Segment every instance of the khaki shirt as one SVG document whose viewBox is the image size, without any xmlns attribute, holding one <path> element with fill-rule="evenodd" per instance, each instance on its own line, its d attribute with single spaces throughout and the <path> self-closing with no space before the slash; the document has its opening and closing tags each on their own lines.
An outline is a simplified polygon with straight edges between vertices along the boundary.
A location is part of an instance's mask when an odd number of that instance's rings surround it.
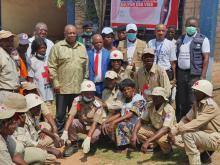
<svg viewBox="0 0 220 165">
<path fill-rule="evenodd" d="M 31 140 L 33 141 L 37 141 L 39 136 L 38 135 L 38 131 L 36 129 L 36 124 L 32 117 L 31 117 L 29 113 L 26 113 L 26 118 L 24 127 L 26 132 L 30 133 L 28 134 L 31 135 Z"/>
<path fill-rule="evenodd" d="M 13 163 L 11 158 L 13 155 L 15 151 L 16 144 L 16 141 L 14 140 L 13 139 L 11 136 L 8 136 L 6 140 L 1 136 L 3 135 L 0 135 L 0 165 L 14 165 L 14 163 Z M 14 151 L 12 151 L 13 149 Z"/>
<path fill-rule="evenodd" d="M 142 113 L 141 119 L 151 124 L 154 128 L 158 130 L 162 128 L 163 127 L 167 127 L 172 128 L 173 126 L 176 122 L 175 111 L 171 105 L 167 103 L 165 103 L 160 107 L 158 111 L 157 112 L 153 104 L 154 103 L 149 103 L 147 110 Z"/>
<path fill-rule="evenodd" d="M 119 83 L 125 79 L 129 79 L 127 78 L 131 79 L 131 75 L 132 71 L 128 69 L 124 69 L 122 66 L 120 70 L 117 74 L 118 76 L 117 82 Z"/>
<path fill-rule="evenodd" d="M 149 94 L 152 92 L 153 88 L 157 87 L 161 87 L 165 88 L 167 96 L 170 96 L 171 92 L 171 85 L 168 77 L 166 71 L 162 69 L 162 68 L 155 64 L 154 63 L 150 71 L 151 72 L 147 72 L 144 67 L 140 68 L 135 74 L 134 78 L 136 86 L 136 91 L 139 93 L 146 93 L 145 90 L 147 91 L 147 94 Z M 152 99 L 148 97 L 147 96 L 147 101 L 149 101 Z"/>
<path fill-rule="evenodd" d="M 51 113 L 47 106 L 45 102 L 44 101 L 41 105 L 41 112 L 43 115 L 44 116 L 45 116 L 50 113 Z"/>
<path fill-rule="evenodd" d="M 138 68 L 142 66 L 143 66 L 141 58 L 143 53 L 143 49 L 144 50 L 146 46 L 146 42 L 143 41 L 139 39 L 137 39 L 136 47 L 133 55 L 133 59 L 132 61 L 135 65 Z M 127 40 L 122 40 L 124 41 L 120 41 L 118 46 L 118 50 L 122 51 L 122 52 L 124 56 L 124 61 L 127 61 Z"/>
<path fill-rule="evenodd" d="M 83 79 L 88 78 L 88 56 L 85 48 L 81 43 L 77 42 L 76 43 L 74 47 L 71 47 L 64 39 L 53 46 L 50 53 L 48 61 L 48 65 L 49 69 L 50 77 L 53 81 L 54 88 L 55 87 L 60 87 L 60 93 L 63 94 L 76 94 L 80 93 L 80 86 L 83 80 Z"/>
<path fill-rule="evenodd" d="M 190 122 L 180 126 L 178 129 L 181 134 L 181 132 L 190 131 L 195 131 L 199 130 L 200 131 L 204 131 L 208 133 L 219 132 L 220 132 L 220 110 L 218 106 L 215 101 L 211 98 L 206 98 L 202 100 L 201 100 L 199 104 L 199 106 L 194 105 L 192 109 L 188 112 L 186 116 L 190 121 Z"/>
<path fill-rule="evenodd" d="M 19 78 L 19 74 L 18 74 L 15 62 L 13 60 L 5 50 L 0 47 L 0 89 L 18 89 L 20 85 Z"/>
<path fill-rule="evenodd" d="M 97 122 L 97 123 L 101 124 L 105 121 L 106 117 L 106 115 L 105 111 L 102 106 L 102 102 L 97 98 L 92 102 L 90 103 L 86 103 L 82 100 L 81 96 L 79 96 L 74 99 L 72 106 L 70 110 L 69 115 L 76 116 L 77 114 L 78 119 L 83 123 L 88 126 L 90 126 L 93 122 Z"/>
<path fill-rule="evenodd" d="M 123 95 L 122 94 L 119 89 L 114 88 L 112 91 L 108 89 L 104 89 L 102 93 L 102 99 L 107 105 L 108 111 L 111 112 L 115 110 L 118 110 L 122 108 L 124 101 Z"/>
</svg>

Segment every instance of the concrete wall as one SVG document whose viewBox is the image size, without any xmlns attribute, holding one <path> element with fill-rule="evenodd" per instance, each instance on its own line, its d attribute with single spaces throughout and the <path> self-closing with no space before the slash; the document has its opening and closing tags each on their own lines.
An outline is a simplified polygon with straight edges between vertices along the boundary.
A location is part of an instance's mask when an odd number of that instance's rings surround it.
<svg viewBox="0 0 220 165">
<path fill-rule="evenodd" d="M 18 33 L 25 32 L 31 35 L 33 31 L 34 27 L 37 22 L 41 21 L 45 22 L 48 26 L 49 31 L 48 31 L 50 38 L 60 39 L 63 38 L 63 31 L 64 27 L 66 24 L 66 11 L 65 6 L 61 8 L 57 8 L 54 2 L 54 0 L 1 0 L 2 6 L 1 10 L 2 25 L 2 29 L 9 30 L 13 32 L 14 33 Z"/>
</svg>

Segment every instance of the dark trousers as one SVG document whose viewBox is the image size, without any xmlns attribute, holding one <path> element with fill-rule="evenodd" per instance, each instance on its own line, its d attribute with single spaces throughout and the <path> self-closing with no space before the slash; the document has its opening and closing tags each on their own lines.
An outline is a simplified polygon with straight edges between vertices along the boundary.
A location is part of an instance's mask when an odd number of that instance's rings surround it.
<svg viewBox="0 0 220 165">
<path fill-rule="evenodd" d="M 63 133 L 61 132 L 63 132 L 66 119 L 66 111 L 68 107 L 68 113 L 71 108 L 72 104 L 72 103 L 75 97 L 79 95 L 75 94 L 56 94 L 56 122 L 58 130 L 58 133 L 61 134 Z"/>
<path fill-rule="evenodd" d="M 200 76 L 198 76 L 190 75 L 190 70 L 183 70 L 178 68 L 177 71 L 177 86 L 176 103 L 176 118 L 178 122 L 182 119 L 181 118 L 187 114 L 191 108 L 194 101 L 195 100 L 192 92 L 192 88 L 191 88 L 195 81 L 199 80 L 200 78 Z"/>
</svg>

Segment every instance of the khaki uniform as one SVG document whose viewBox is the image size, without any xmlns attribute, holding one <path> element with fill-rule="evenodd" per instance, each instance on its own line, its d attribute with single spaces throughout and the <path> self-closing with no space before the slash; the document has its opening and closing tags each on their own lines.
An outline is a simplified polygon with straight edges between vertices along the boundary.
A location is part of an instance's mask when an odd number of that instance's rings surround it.
<svg viewBox="0 0 220 165">
<path fill-rule="evenodd" d="M 74 119 L 73 122 L 68 131 L 69 135 L 69 140 L 74 141 L 78 140 L 77 133 L 87 133 L 90 127 L 93 122 L 97 122 L 97 123 L 101 124 L 105 121 L 106 117 L 106 113 L 104 109 L 102 107 L 102 102 L 97 98 L 92 102 L 88 104 L 88 103 L 83 102 L 81 96 L 79 96 L 74 99 L 69 115 L 74 116 L 78 115 L 77 116 L 78 119 Z M 99 136 L 101 133 L 100 129 L 98 127 L 93 134 L 92 139 L 91 138 L 92 143 L 98 140 Z"/>
<path fill-rule="evenodd" d="M 133 56 L 132 64 L 133 62 L 138 69 L 140 67 L 143 66 L 141 58 L 142 56 L 143 51 L 146 46 L 146 42 L 145 42 L 141 40 L 137 39 L 136 42 L 136 46 Z M 120 41 L 118 46 L 118 50 L 119 50 L 123 53 L 124 57 L 124 61 L 127 61 L 127 40 L 123 40 L 125 41 Z"/>
<path fill-rule="evenodd" d="M 149 103 L 147 110 L 142 113 L 141 118 L 144 122 L 148 123 L 150 125 L 146 125 L 142 126 L 138 132 L 138 138 L 143 142 L 144 142 L 151 137 L 160 129 L 163 127 L 165 127 L 172 128 L 175 123 L 176 123 L 175 112 L 175 111 L 170 104 L 166 103 L 163 104 L 158 111 L 156 111 L 154 105 L 151 103 Z M 162 136 L 157 142 L 160 146 L 163 152 L 165 153 L 169 153 L 171 150 L 171 144 L 168 142 L 167 137 L 168 134 Z"/>
<path fill-rule="evenodd" d="M 82 83 L 83 79 L 88 78 L 88 56 L 85 48 L 81 43 L 77 42 L 75 46 L 71 47 L 64 39 L 53 46 L 50 53 L 48 61 L 48 65 L 50 74 L 50 78 L 54 81 L 53 82 L 54 87 L 60 87 L 60 94 L 76 94 L 80 93 L 80 84 Z"/>
<path fill-rule="evenodd" d="M 147 95 L 151 93 L 154 87 L 161 87 L 165 88 L 167 96 L 170 96 L 171 92 L 171 87 L 170 82 L 165 70 L 162 69 L 162 68 L 155 64 L 154 63 L 149 73 L 146 71 L 144 67 L 140 68 L 135 74 L 134 78 L 136 86 L 136 91 L 139 93 L 145 93 L 145 96 L 147 93 Z M 151 99 L 150 97 L 146 97 L 147 101 L 150 101 Z M 148 92 L 145 92 L 146 91 Z"/>
<path fill-rule="evenodd" d="M 206 98 L 200 101 L 199 106 L 194 105 L 193 109 L 192 109 L 188 112 L 186 116 L 190 121 L 189 123 L 177 125 L 178 133 L 182 134 L 183 141 L 185 145 L 185 149 L 186 153 L 187 154 L 191 165 L 199 165 L 201 164 L 200 159 L 200 152 L 205 151 L 203 150 L 214 151 L 220 146 L 220 110 L 218 106 L 212 98 Z"/>
<path fill-rule="evenodd" d="M 102 100 L 107 104 L 108 112 L 111 112 L 109 113 L 113 112 L 113 114 L 116 110 L 120 110 L 122 108 L 124 101 L 123 95 L 122 94 L 119 89 L 114 88 L 112 91 L 108 89 L 104 89 L 103 93 L 102 94 Z"/>
<path fill-rule="evenodd" d="M 131 75 L 132 71 L 128 69 L 124 69 L 122 66 L 120 70 L 117 74 L 118 74 L 118 78 L 117 82 L 119 83 L 125 79 L 129 79 L 127 78 L 131 79 Z"/>
<path fill-rule="evenodd" d="M 18 71 L 17 73 L 16 65 L 12 58 L 11 58 L 7 52 L 0 47 L 0 55 L 1 53 L 0 60 L 0 89 L 5 89 L 16 90 L 18 89 L 20 85 Z"/>
</svg>

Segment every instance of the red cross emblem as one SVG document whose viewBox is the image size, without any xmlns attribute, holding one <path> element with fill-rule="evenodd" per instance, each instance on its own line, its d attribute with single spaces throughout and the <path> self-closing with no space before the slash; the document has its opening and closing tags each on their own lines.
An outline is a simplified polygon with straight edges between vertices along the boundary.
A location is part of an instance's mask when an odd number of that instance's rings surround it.
<svg viewBox="0 0 220 165">
<path fill-rule="evenodd" d="M 44 72 L 42 72 L 42 77 L 45 78 L 48 83 L 49 81 L 49 73 L 48 66 L 44 66 Z"/>
<path fill-rule="evenodd" d="M 116 57 L 119 55 L 115 54 L 112 56 Z"/>
<path fill-rule="evenodd" d="M 194 86 L 198 86 L 199 84 L 199 82 L 198 81 L 194 83 Z"/>
<path fill-rule="evenodd" d="M 91 86 L 91 84 L 88 84 L 87 87 L 90 88 Z"/>
</svg>

